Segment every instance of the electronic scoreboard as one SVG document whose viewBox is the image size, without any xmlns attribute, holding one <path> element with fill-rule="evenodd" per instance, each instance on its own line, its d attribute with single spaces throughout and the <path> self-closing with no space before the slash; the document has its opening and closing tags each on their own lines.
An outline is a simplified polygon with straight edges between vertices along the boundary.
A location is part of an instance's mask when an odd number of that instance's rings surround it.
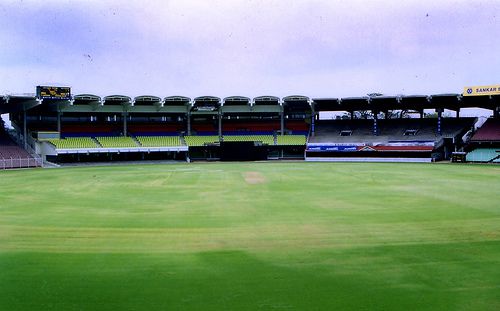
<svg viewBox="0 0 500 311">
<path fill-rule="evenodd" d="M 71 98 L 71 91 L 70 87 L 64 87 L 44 86 L 37 86 L 36 91 L 37 98 L 42 99 L 51 99 L 70 100 Z"/>
</svg>

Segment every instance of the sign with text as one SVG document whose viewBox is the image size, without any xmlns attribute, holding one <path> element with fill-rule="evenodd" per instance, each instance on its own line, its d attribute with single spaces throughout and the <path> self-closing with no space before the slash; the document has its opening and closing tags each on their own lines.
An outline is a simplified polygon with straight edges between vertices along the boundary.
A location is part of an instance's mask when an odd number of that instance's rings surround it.
<svg viewBox="0 0 500 311">
<path fill-rule="evenodd" d="M 496 85 L 483 86 L 479 86 L 465 87 L 464 89 L 463 96 L 471 96 L 492 95 L 500 95 L 500 84 L 496 84 Z"/>
</svg>

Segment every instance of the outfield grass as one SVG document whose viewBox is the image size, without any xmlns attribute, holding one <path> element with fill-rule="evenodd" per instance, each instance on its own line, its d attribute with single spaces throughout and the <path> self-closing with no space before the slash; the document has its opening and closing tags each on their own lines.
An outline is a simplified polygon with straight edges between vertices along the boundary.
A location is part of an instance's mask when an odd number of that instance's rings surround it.
<svg viewBox="0 0 500 311">
<path fill-rule="evenodd" d="M 0 171 L 0 310 L 500 310 L 500 167 L 487 165 L 298 163 L 236 163 L 124 166 Z"/>
</svg>

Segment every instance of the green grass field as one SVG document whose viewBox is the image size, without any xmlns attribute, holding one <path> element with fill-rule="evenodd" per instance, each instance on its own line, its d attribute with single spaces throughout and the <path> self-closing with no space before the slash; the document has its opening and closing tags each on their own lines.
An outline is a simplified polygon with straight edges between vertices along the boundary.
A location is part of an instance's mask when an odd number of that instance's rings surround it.
<svg viewBox="0 0 500 311">
<path fill-rule="evenodd" d="M 500 167 L 491 165 L 298 163 L 231 163 L 153 165 L 0 171 L 0 310 L 500 310 Z"/>
</svg>

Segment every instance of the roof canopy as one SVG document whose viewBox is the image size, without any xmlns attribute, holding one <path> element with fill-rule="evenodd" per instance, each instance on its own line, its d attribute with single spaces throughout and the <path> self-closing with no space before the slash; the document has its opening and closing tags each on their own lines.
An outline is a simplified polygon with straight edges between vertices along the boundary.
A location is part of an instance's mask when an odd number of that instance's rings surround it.
<svg viewBox="0 0 500 311">
<path fill-rule="evenodd" d="M 101 97 L 97 96 L 98 95 L 88 94 L 78 94 L 80 95 L 76 95 L 72 98 L 76 101 L 101 101 Z"/>
<path fill-rule="evenodd" d="M 164 98 L 164 105 L 175 106 L 185 106 L 191 103 L 191 98 L 183 96 L 169 96 Z"/>
<path fill-rule="evenodd" d="M 141 95 L 143 96 L 138 96 L 134 98 L 134 105 L 157 105 L 161 103 L 161 98 L 156 96 L 146 95 Z"/>
<path fill-rule="evenodd" d="M 249 105 L 250 103 L 250 98 L 243 96 L 230 96 L 225 98 L 224 97 L 223 104 L 224 106 L 231 105 Z"/>
<path fill-rule="evenodd" d="M 131 103 L 131 98 L 127 96 L 123 95 L 110 95 L 105 97 L 104 96 L 103 103 L 105 105 L 126 105 Z"/>
<path fill-rule="evenodd" d="M 275 96 L 258 96 L 260 97 L 256 97 L 253 99 L 254 105 L 279 105 L 280 101 L 280 98 Z"/>
</svg>

